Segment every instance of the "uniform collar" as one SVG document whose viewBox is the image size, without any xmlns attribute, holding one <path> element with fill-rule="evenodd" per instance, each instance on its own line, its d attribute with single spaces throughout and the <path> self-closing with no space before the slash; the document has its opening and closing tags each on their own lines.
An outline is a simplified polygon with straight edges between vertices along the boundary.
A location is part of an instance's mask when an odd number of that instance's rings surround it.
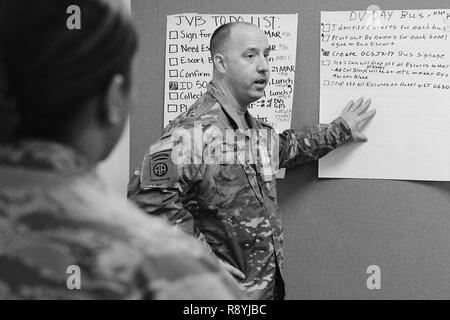
<svg viewBox="0 0 450 320">
<path fill-rule="evenodd" d="M 251 129 L 255 129 L 257 134 L 256 138 L 257 140 L 252 143 L 257 143 L 259 151 L 259 156 L 255 148 L 250 149 L 256 154 L 252 154 L 253 159 L 256 159 L 256 167 L 258 172 L 262 177 L 265 182 L 269 182 L 273 180 L 273 175 L 275 171 L 273 170 L 267 148 L 267 141 L 261 134 L 261 126 L 251 114 L 246 110 L 244 116 Z M 244 129 L 239 127 L 239 123 L 242 122 L 238 120 L 239 115 L 236 111 L 237 106 L 233 106 L 232 102 L 221 92 L 219 88 L 215 86 L 213 82 L 209 83 L 208 91 L 219 103 L 222 107 L 224 111 L 231 119 L 234 124 L 235 129 Z M 241 133 L 247 136 L 252 132 L 246 131 Z"/>
<path fill-rule="evenodd" d="M 71 147 L 53 142 L 34 140 L 22 140 L 12 144 L 0 146 L 0 165 L 27 168 L 47 171 L 73 173 L 80 173 L 89 171 L 95 167 L 90 163 L 87 159 Z"/>
<path fill-rule="evenodd" d="M 208 91 L 220 104 L 224 110 L 226 114 L 230 117 L 233 122 L 235 129 L 244 129 L 239 126 L 241 117 L 237 111 L 240 107 L 233 101 L 225 96 L 221 90 L 211 81 L 208 87 Z M 253 118 L 249 113 L 247 109 L 244 114 L 246 119 Z"/>
<path fill-rule="evenodd" d="M 246 119 L 248 124 L 250 125 L 250 128 L 259 130 L 260 128 L 261 130 L 261 126 L 256 120 L 250 113 L 251 112 L 246 111 L 245 116 Z"/>
</svg>

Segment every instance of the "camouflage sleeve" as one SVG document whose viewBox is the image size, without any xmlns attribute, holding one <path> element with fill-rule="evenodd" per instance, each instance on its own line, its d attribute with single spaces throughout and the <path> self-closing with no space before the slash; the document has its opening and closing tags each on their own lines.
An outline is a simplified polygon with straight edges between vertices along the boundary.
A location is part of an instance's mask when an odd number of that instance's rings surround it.
<svg viewBox="0 0 450 320">
<path fill-rule="evenodd" d="M 193 300 L 199 299 L 204 300 L 212 299 L 219 300 L 242 299 L 242 295 L 239 289 L 221 269 L 215 256 L 206 250 L 201 242 L 185 234 L 167 226 L 168 225 L 159 219 L 144 216 L 139 212 L 132 216 L 131 207 L 125 220 L 133 231 L 132 238 L 139 237 L 139 243 L 134 243 L 133 247 L 140 247 L 141 251 L 135 258 L 134 280 L 130 281 L 135 287 L 140 288 L 137 298 L 148 298 L 162 300 L 171 299 L 182 300 L 186 299 Z M 126 261 L 131 264 L 133 260 L 131 256 L 127 259 L 123 259 L 123 255 L 117 255 L 117 249 L 115 251 L 117 258 Z M 125 222 L 115 221 L 123 226 Z"/>
<path fill-rule="evenodd" d="M 165 254 L 160 254 L 156 258 L 153 252 L 153 258 L 144 261 L 137 274 L 139 278 L 148 280 L 144 283 L 151 285 L 142 292 L 146 295 L 140 297 L 162 300 L 185 300 L 183 299 L 195 300 L 199 299 L 204 300 L 234 300 L 243 298 L 242 294 L 238 287 L 228 274 L 221 269 L 217 260 L 200 245 L 200 242 L 190 238 L 178 232 L 170 234 L 161 235 L 162 239 L 166 238 L 166 243 L 160 245 L 168 247 L 170 251 Z M 167 245 L 176 242 L 176 245 Z"/>
<path fill-rule="evenodd" d="M 78 221 L 71 219 L 57 219 L 60 215 L 42 212 L 26 216 L 40 219 L 46 222 L 51 219 L 52 223 L 50 232 L 34 231 L 28 233 L 28 239 L 7 244 L 6 252 L 0 252 L 0 299 L 136 299 L 179 300 L 214 299 L 219 300 L 240 299 L 241 295 L 238 289 L 221 270 L 217 262 L 198 242 L 175 230 L 158 220 L 142 216 L 130 207 L 110 223 L 106 221 Z M 118 209 L 111 207 L 111 212 Z M 22 231 L 27 229 L 22 225 Z M 90 241 L 81 241 L 86 238 Z"/>
<path fill-rule="evenodd" d="M 4 226 L 0 248 L 0 299 L 189 299 L 241 299 L 241 293 L 222 271 L 216 259 L 196 240 L 174 229 L 159 219 L 147 216 L 115 194 L 101 188 L 88 180 L 61 186 L 57 185 L 41 193 L 41 189 L 33 188 L 32 192 L 13 189 L 0 190 L 0 225 Z"/>
<path fill-rule="evenodd" d="M 351 130 L 345 120 L 341 116 L 329 124 L 321 124 L 303 128 L 299 130 L 288 129 L 279 135 L 279 154 L 280 168 L 287 168 L 299 165 L 311 161 L 319 159 L 346 142 L 352 139 L 352 135 Z"/>
<path fill-rule="evenodd" d="M 189 209 L 190 201 L 187 199 L 191 189 L 201 179 L 205 166 L 201 164 L 187 163 L 177 164 L 172 158 L 174 147 L 173 142 L 168 142 L 169 137 L 163 137 L 159 142 L 151 146 L 149 151 L 144 158 L 141 169 L 136 171 L 129 184 L 127 196 L 144 211 L 149 214 L 163 218 L 173 225 L 185 232 L 200 238 L 201 235 L 194 225 L 193 221 L 193 217 Z"/>
<path fill-rule="evenodd" d="M 185 183 L 183 186 L 179 183 L 175 184 L 157 185 L 150 186 L 142 185 L 141 180 L 141 172 L 137 170 L 129 182 L 127 197 L 131 200 L 142 210 L 151 215 L 158 216 L 162 218 L 183 231 L 198 237 L 199 235 L 198 231 L 194 227 L 192 214 L 184 206 L 181 198 L 183 193 L 186 193 L 189 186 Z"/>
<path fill-rule="evenodd" d="M 240 300 L 245 298 L 242 294 L 238 287 L 225 273 L 221 271 L 219 266 L 203 260 L 194 259 L 187 254 L 180 254 L 178 258 L 171 257 L 168 259 L 159 262 L 159 266 L 155 269 L 155 263 L 151 261 L 152 267 L 143 264 L 136 276 L 140 279 L 153 278 L 156 271 L 159 274 L 167 274 L 164 278 L 160 276 L 150 282 L 150 288 L 148 288 L 133 298 L 140 299 L 167 300 Z M 171 269 L 171 274 L 168 274 L 167 269 Z M 177 268 L 180 272 L 179 274 L 175 273 Z"/>
<path fill-rule="evenodd" d="M 193 234 L 193 227 L 192 218 L 189 212 L 182 207 L 179 197 L 179 190 L 176 188 L 156 188 L 142 189 L 140 185 L 139 176 L 135 174 L 130 181 L 128 189 L 128 198 L 138 205 L 142 210 L 149 214 L 160 217 L 172 224 L 177 226 L 184 231 Z"/>
</svg>

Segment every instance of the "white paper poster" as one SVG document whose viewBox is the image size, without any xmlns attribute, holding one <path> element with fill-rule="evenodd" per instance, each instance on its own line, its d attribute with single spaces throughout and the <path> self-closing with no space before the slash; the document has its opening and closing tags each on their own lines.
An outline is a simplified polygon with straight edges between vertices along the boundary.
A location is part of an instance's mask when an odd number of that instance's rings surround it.
<svg viewBox="0 0 450 320">
<path fill-rule="evenodd" d="M 348 101 L 361 97 L 372 98 L 372 108 L 377 109 L 377 114 L 363 129 L 370 142 L 347 145 L 334 151 L 319 161 L 319 177 L 338 178 L 359 178 L 450 181 L 450 10 L 381 10 L 370 11 L 321 12 L 320 114 L 320 123 L 328 123 L 338 116 Z"/>
<path fill-rule="evenodd" d="M 249 110 L 254 116 L 267 122 L 279 130 L 284 130 L 290 128 L 293 102 L 296 55 L 298 14 L 257 14 L 253 15 L 245 14 L 190 14 L 167 15 L 166 62 L 165 79 L 164 126 L 165 126 L 188 108 L 207 90 L 207 86 L 212 77 L 212 64 L 209 49 L 210 38 L 215 29 L 228 22 L 243 21 L 255 24 L 265 32 L 272 50 L 269 59 L 271 78 L 269 84 L 265 90 L 265 96 L 251 105 Z"/>
</svg>

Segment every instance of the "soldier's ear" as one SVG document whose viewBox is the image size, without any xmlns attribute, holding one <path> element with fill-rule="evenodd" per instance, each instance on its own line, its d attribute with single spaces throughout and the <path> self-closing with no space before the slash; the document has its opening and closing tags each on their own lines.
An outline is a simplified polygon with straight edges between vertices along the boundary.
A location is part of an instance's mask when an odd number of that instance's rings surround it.
<svg viewBox="0 0 450 320">
<path fill-rule="evenodd" d="M 213 62 L 216 69 L 221 73 L 226 73 L 226 67 L 227 67 L 224 55 L 223 55 L 220 53 L 216 53 L 213 57 Z"/>
</svg>

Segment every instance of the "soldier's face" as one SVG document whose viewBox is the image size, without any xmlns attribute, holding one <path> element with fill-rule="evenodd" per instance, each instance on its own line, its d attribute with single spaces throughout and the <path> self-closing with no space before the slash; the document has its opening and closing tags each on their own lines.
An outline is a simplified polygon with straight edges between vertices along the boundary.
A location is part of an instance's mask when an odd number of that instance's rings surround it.
<svg viewBox="0 0 450 320">
<path fill-rule="evenodd" d="M 268 58 L 270 51 L 269 43 L 264 33 L 257 26 L 243 25 L 238 25 L 232 29 L 230 37 L 225 47 L 224 56 L 226 71 L 224 80 L 234 97 L 240 105 L 244 107 L 253 102 L 261 98 L 264 94 L 264 90 L 268 83 L 270 74 L 268 62 Z"/>
</svg>

